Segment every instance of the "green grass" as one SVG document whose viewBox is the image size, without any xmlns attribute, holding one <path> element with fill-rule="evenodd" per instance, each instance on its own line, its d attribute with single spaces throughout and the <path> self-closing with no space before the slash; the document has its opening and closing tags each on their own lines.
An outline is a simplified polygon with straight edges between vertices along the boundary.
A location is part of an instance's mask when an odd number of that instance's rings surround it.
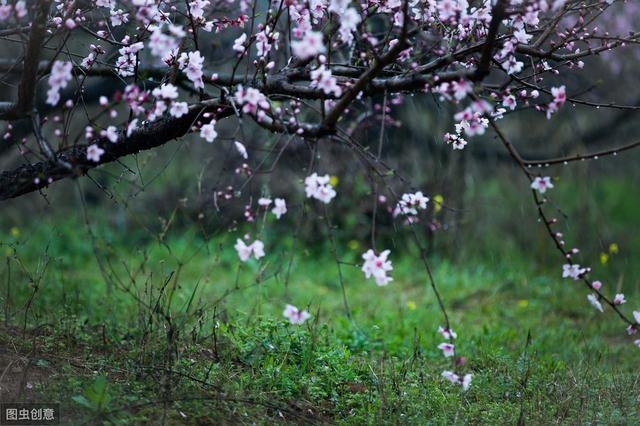
<svg viewBox="0 0 640 426">
<path fill-rule="evenodd" d="M 639 351 L 625 335 L 624 326 L 610 311 L 600 314 L 588 305 L 584 289 L 559 277 L 559 263 L 545 265 L 523 253 L 469 257 L 461 261 L 431 256 L 435 278 L 458 336 L 457 351 L 467 360 L 463 370 L 474 374 L 473 386 L 465 393 L 441 379 L 440 372 L 451 367 L 436 347 L 442 340 L 435 330 L 444 323 L 425 273 L 411 245 L 394 251 L 394 282 L 379 289 L 354 265 L 363 249 L 354 242 L 339 253 L 350 318 L 346 314 L 335 258 L 297 246 L 289 277 L 287 273 L 292 241 L 269 234 L 265 240 L 270 253 L 262 263 L 252 261 L 239 267 L 232 245 L 238 233 L 224 234 L 204 242 L 195 231 L 169 232 L 161 241 L 135 231 L 123 234 L 99 219 L 94 224 L 95 245 L 77 217 L 19 230 L 1 246 L 7 259 L 0 271 L 2 302 L 8 317 L 0 331 L 0 371 L 7 371 L 0 384 L 9 389 L 0 395 L 24 400 L 61 402 L 66 424 L 212 424 L 333 423 L 356 424 L 512 424 L 522 420 L 529 424 L 636 424 L 640 422 L 637 365 Z M 288 325 L 281 314 L 286 303 L 308 308 L 314 317 L 303 326 Z M 637 281 L 604 271 L 606 286 L 621 285 L 629 300 L 638 300 Z M 7 285 L 11 296 L 7 305 Z"/>
</svg>

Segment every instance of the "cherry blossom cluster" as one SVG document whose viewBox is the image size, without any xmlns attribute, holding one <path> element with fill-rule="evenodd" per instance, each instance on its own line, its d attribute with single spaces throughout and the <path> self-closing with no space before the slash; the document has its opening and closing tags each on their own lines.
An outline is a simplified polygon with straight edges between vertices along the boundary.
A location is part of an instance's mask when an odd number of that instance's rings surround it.
<svg viewBox="0 0 640 426">
<path fill-rule="evenodd" d="M 55 60 L 51 69 L 51 73 L 48 80 L 49 88 L 47 92 L 47 103 L 54 106 L 60 101 L 60 91 L 66 87 L 72 78 L 73 65 L 71 62 Z"/>
<path fill-rule="evenodd" d="M 364 262 L 361 268 L 367 279 L 373 278 L 378 286 L 386 286 L 394 279 L 386 274 L 393 270 L 392 262 L 388 258 L 391 250 L 384 250 L 378 256 L 371 248 L 367 252 L 362 255 Z"/>
<path fill-rule="evenodd" d="M 455 358 L 455 346 L 452 342 L 457 338 L 457 334 L 451 328 L 439 326 L 438 331 L 442 336 L 447 341 L 439 344 L 438 347 L 442 352 L 443 356 L 446 358 L 452 358 L 453 360 L 454 367 L 462 366 L 465 362 L 463 357 Z M 460 385 L 465 392 L 470 387 L 473 375 L 469 373 L 461 375 L 449 370 L 445 370 L 441 374 L 443 378 L 455 385 Z"/>
<path fill-rule="evenodd" d="M 429 201 L 429 198 L 423 195 L 422 191 L 418 191 L 414 193 L 407 193 L 403 194 L 394 211 L 394 216 L 400 214 L 408 216 L 414 216 L 418 215 L 419 210 L 425 210 Z"/>
<path fill-rule="evenodd" d="M 3 2 L 3 4 L 0 4 L 0 22 L 5 21 L 13 15 L 18 19 L 24 18 L 28 14 L 27 7 L 27 3 L 23 0 L 19 0 L 14 4 Z"/>
<path fill-rule="evenodd" d="M 296 307 L 292 305 L 287 304 L 283 312 L 283 316 L 289 320 L 290 324 L 295 325 L 300 325 L 312 317 L 307 310 L 300 310 Z"/>
<path fill-rule="evenodd" d="M 246 262 L 253 256 L 257 260 L 265 256 L 264 247 L 264 243 L 259 240 L 255 240 L 251 243 L 247 245 L 243 239 L 237 239 L 234 248 L 236 249 L 238 256 L 242 262 Z"/>
<path fill-rule="evenodd" d="M 306 177 L 304 181 L 306 197 L 309 198 L 314 198 L 326 204 L 330 203 L 332 199 L 336 196 L 336 192 L 330 182 L 330 175 L 319 176 L 316 172 Z"/>
<path fill-rule="evenodd" d="M 287 213 L 286 200 L 282 198 L 276 198 L 273 200 L 263 197 L 258 200 L 258 205 L 264 209 L 268 209 L 273 202 L 274 205 L 271 211 L 276 217 L 278 221 L 283 215 Z"/>
<path fill-rule="evenodd" d="M 264 120 L 268 111 L 270 110 L 270 104 L 266 96 L 257 89 L 251 87 L 245 88 L 241 85 L 239 85 L 235 93 L 235 100 L 241 108 L 243 112 L 254 116 L 259 120 Z"/>
</svg>

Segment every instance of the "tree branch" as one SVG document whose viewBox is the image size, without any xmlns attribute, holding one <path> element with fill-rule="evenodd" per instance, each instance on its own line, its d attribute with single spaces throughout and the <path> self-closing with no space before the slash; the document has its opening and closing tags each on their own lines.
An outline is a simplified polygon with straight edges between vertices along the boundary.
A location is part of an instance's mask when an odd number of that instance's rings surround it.
<svg viewBox="0 0 640 426">
<path fill-rule="evenodd" d="M 122 157 L 160 146 L 172 140 L 188 134 L 197 120 L 207 121 L 227 117 L 233 114 L 233 109 L 216 101 L 205 101 L 190 107 L 189 113 L 179 118 L 170 118 L 154 122 L 147 126 L 134 131 L 130 137 L 121 134 L 117 143 L 111 143 L 105 138 L 93 142 L 105 150 L 98 163 L 87 159 L 87 149 L 89 145 L 79 145 L 61 150 L 56 155 L 57 162 L 45 161 L 23 165 L 14 170 L 0 173 L 0 200 L 5 200 L 44 188 L 51 183 L 65 178 L 81 176 L 89 170 L 103 164 L 110 163 Z M 208 119 L 201 116 L 206 111 L 212 114 Z M 65 167 L 64 163 L 70 164 L 72 169 Z"/>
<path fill-rule="evenodd" d="M 478 66 L 474 75 L 474 80 L 479 81 L 483 80 L 488 75 L 490 71 L 491 60 L 493 55 L 493 51 L 498 33 L 500 25 L 505 16 L 505 12 L 506 4 L 505 0 L 498 0 L 492 9 L 492 18 L 489 27 L 487 37 L 482 49 L 481 56 Z"/>
</svg>

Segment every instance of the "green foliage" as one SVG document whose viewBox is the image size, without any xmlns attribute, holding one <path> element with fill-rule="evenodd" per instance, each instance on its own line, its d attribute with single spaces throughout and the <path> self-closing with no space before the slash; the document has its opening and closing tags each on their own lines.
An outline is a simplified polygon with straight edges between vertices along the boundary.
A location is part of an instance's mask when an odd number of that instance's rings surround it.
<svg viewBox="0 0 640 426">
<path fill-rule="evenodd" d="M 534 231 L 526 239 L 515 223 L 532 214 L 509 211 L 479 211 L 485 237 L 474 236 L 475 230 L 465 230 L 468 240 L 455 256 L 440 251 L 430 254 L 436 280 L 459 338 L 456 344 L 475 380 L 467 393 L 445 382 L 439 374 L 450 366 L 435 347 L 442 341 L 436 331 L 443 321 L 414 245 L 401 243 L 393 250 L 394 283 L 377 288 L 356 266 L 364 244 L 341 228 L 336 228 L 342 275 L 350 316 L 346 313 L 336 263 L 328 248 L 297 242 L 290 275 L 287 267 L 294 245 L 293 237 L 266 226 L 263 238 L 270 252 L 263 263 L 252 261 L 239 266 L 232 246 L 239 231 L 204 239 L 194 227 L 167 228 L 162 237 L 136 229 L 121 229 L 99 213 L 91 212 L 91 235 L 78 216 L 45 218 L 40 223 L 3 222 L 0 299 L 7 318 L 0 328 L 0 347 L 10 348 L 19 360 L 36 351 L 26 379 L 36 385 L 25 393 L 31 401 L 60 401 L 68 424 L 270 424 L 274 423 L 409 424 L 515 424 L 521 419 L 530 424 L 634 424 L 639 422 L 637 369 L 638 349 L 625 337 L 624 327 L 611 312 L 600 314 L 588 305 L 583 288 L 560 278 L 558 260 Z M 609 291 L 624 292 L 631 302 L 639 297 L 636 263 L 628 255 L 640 249 L 628 231 L 639 201 L 625 195 L 631 190 L 618 182 L 605 181 L 595 189 L 601 200 L 600 214 L 616 219 L 601 229 L 602 242 L 586 241 L 610 257 L 600 265 L 593 252 L 589 261 Z M 518 207 L 520 195 L 490 182 L 476 196 L 480 206 L 494 205 L 499 197 Z M 310 309 L 313 318 L 302 326 L 289 325 L 281 315 L 286 302 Z M 570 213 L 580 210 L 569 193 L 559 184 L 557 194 Z M 22 378 L 9 370 L 4 382 L 20 385 Z M 342 218 L 351 227 L 356 227 L 360 218 Z M 515 230 L 511 235 L 496 232 L 504 227 Z M 576 238 L 590 238 L 575 232 Z"/>
</svg>

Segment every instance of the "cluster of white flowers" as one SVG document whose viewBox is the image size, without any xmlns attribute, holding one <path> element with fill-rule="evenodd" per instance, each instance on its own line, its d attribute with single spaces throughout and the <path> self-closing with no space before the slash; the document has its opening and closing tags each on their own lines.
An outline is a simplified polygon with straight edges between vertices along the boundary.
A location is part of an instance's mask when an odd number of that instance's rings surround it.
<svg viewBox="0 0 640 426">
<path fill-rule="evenodd" d="M 402 214 L 410 216 L 415 216 L 418 214 L 418 210 L 426 210 L 429 198 L 423 195 L 424 194 L 420 191 L 413 193 L 406 193 L 402 195 L 401 199 L 398 203 L 395 210 L 395 214 Z"/>
<path fill-rule="evenodd" d="M 552 114 L 558 111 L 563 106 L 567 99 L 565 87 L 564 85 L 559 87 L 552 87 L 551 92 L 553 99 L 551 103 L 547 107 L 547 118 L 550 118 Z"/>
<path fill-rule="evenodd" d="M 340 22 L 339 33 L 342 40 L 345 44 L 350 45 L 353 43 L 353 32 L 357 30 L 357 27 L 360 23 L 362 19 L 360 13 L 354 8 L 349 7 L 340 14 Z"/>
<path fill-rule="evenodd" d="M 440 95 L 440 100 L 451 100 L 460 101 L 467 97 L 467 95 L 473 92 L 473 84 L 466 80 L 462 79 L 457 81 L 449 82 L 443 82 L 433 88 L 433 93 L 436 93 Z"/>
<path fill-rule="evenodd" d="M 445 133 L 444 140 L 447 144 L 451 144 L 454 150 L 462 150 L 469 143 L 463 138 L 463 134 L 468 137 L 484 134 L 489 122 L 487 115 L 491 115 L 495 119 L 502 118 L 503 108 L 496 114 L 492 105 L 486 100 L 480 99 L 474 101 L 463 110 L 455 114 L 454 119 L 459 122 L 455 124 L 455 133 Z M 467 94 L 472 92 L 472 88 L 471 84 L 463 80 L 451 83 L 444 83 L 433 90 L 450 99 L 452 95 L 457 100 L 463 99 Z"/>
<path fill-rule="evenodd" d="M 70 62 L 56 60 L 53 64 L 48 82 L 50 88 L 47 92 L 47 99 L 46 103 L 55 106 L 60 100 L 60 90 L 66 87 L 72 78 L 72 72 L 73 64 Z"/>
<path fill-rule="evenodd" d="M 14 7 L 12 4 L 5 4 L 8 2 L 3 2 L 0 5 L 0 22 L 8 19 L 14 11 L 17 18 L 23 18 L 28 14 L 27 9 L 26 2 L 23 0 L 19 0 L 21 1 L 16 2 Z"/>
<path fill-rule="evenodd" d="M 236 90 L 234 99 L 239 106 L 241 106 L 243 112 L 256 116 L 259 120 L 263 119 L 270 107 L 269 101 L 264 94 L 257 89 L 249 87 L 245 89 L 242 85 L 239 85 Z"/>
<path fill-rule="evenodd" d="M 284 316 L 289 320 L 290 324 L 296 325 L 300 325 L 310 318 L 312 317 L 307 310 L 300 310 L 296 307 L 292 305 L 287 304 L 283 312 L 283 316 Z"/>
<path fill-rule="evenodd" d="M 457 134 L 445 133 L 444 138 L 445 143 L 450 144 L 451 144 L 454 150 L 462 150 L 467 144 L 468 143 L 461 135 Z"/>
<path fill-rule="evenodd" d="M 336 97 L 340 97 L 342 93 L 342 89 L 337 83 L 336 78 L 332 76 L 332 74 L 330 70 L 326 68 L 324 63 L 314 70 L 310 72 L 311 81 L 310 87 L 315 87 L 322 90 L 326 94 L 328 95 L 333 93 Z"/>
<path fill-rule="evenodd" d="M 87 69 L 91 68 L 94 64 L 99 54 L 104 54 L 105 52 L 104 48 L 101 47 L 103 46 L 91 44 L 90 47 L 90 51 L 89 55 L 82 60 L 81 64 L 83 68 Z"/>
<path fill-rule="evenodd" d="M 563 267 L 562 278 L 571 278 L 577 280 L 581 278 L 585 273 L 589 271 L 589 268 L 583 268 L 578 264 L 564 264 Z"/>
<path fill-rule="evenodd" d="M 179 67 L 186 74 L 188 79 L 193 83 L 195 88 L 204 88 L 204 84 L 202 79 L 204 58 L 198 51 L 187 52 L 183 52 L 178 60 Z"/>
<path fill-rule="evenodd" d="M 170 30 L 168 34 L 164 32 L 165 25 L 162 24 L 150 29 L 152 32 L 149 38 L 148 46 L 152 55 L 155 57 L 160 58 L 167 63 L 172 61 L 172 60 L 177 54 L 180 42 L 183 37 L 187 34 L 181 26 L 169 24 L 166 27 Z"/>
<path fill-rule="evenodd" d="M 268 25 L 263 30 L 257 33 L 255 41 L 257 50 L 257 56 L 264 60 L 274 46 L 276 51 L 278 48 L 278 41 L 280 33 L 276 31 L 272 31 Z M 241 52 L 244 51 L 244 47 L 242 50 L 237 50 Z M 235 47 L 235 41 L 234 44 Z"/>
<path fill-rule="evenodd" d="M 249 260 L 252 255 L 257 260 L 265 256 L 264 245 L 262 241 L 258 240 L 253 241 L 252 243 L 248 245 L 241 239 L 237 239 L 235 246 L 234 246 L 241 261 L 245 262 Z"/>
<path fill-rule="evenodd" d="M 323 36 L 321 32 L 311 31 L 307 31 L 301 40 L 291 41 L 291 48 L 294 55 L 304 60 L 326 52 L 326 48 L 323 41 Z"/>
<path fill-rule="evenodd" d="M 371 248 L 367 252 L 362 255 L 364 262 L 362 268 L 361 268 L 367 279 L 373 277 L 378 286 L 386 286 L 394 279 L 386 274 L 393 270 L 392 262 L 388 259 L 391 250 L 384 250 L 378 256 Z"/>
<path fill-rule="evenodd" d="M 472 374 L 459 375 L 451 371 L 446 370 L 442 372 L 442 377 L 454 384 L 462 386 L 465 391 L 470 387 L 472 379 Z M 455 344 L 448 342 L 443 342 L 438 345 L 438 349 L 440 349 L 445 357 L 446 358 L 455 357 Z M 457 338 L 457 334 L 450 328 L 440 326 L 437 331 L 442 335 L 444 339 L 451 341 Z"/>
<path fill-rule="evenodd" d="M 305 190 L 307 198 L 314 198 L 326 204 L 330 203 L 332 199 L 336 196 L 336 192 L 330 182 L 330 177 L 328 174 L 323 176 L 318 176 L 318 174 L 314 172 L 313 174 L 306 177 L 304 182 L 305 186 Z"/>
<path fill-rule="evenodd" d="M 454 115 L 454 119 L 460 122 L 455 125 L 456 134 L 460 135 L 463 131 L 466 136 L 470 137 L 478 135 L 483 135 L 489 124 L 488 119 L 484 115 L 487 111 L 477 111 L 474 103 L 473 105 Z"/>
<path fill-rule="evenodd" d="M 121 47 L 118 51 L 120 55 L 117 59 L 115 64 L 119 75 L 123 77 L 134 76 L 137 59 L 137 53 L 144 48 L 144 42 L 138 42 L 129 45 L 130 37 L 126 35 L 122 42 L 125 46 Z"/>
<path fill-rule="evenodd" d="M 463 376 L 459 376 L 459 375 L 451 371 L 446 370 L 442 372 L 442 376 L 447 380 L 453 384 L 462 386 L 464 391 L 468 390 L 471 384 L 473 375 L 470 373 Z"/>
<path fill-rule="evenodd" d="M 176 101 L 179 95 L 177 87 L 171 83 L 167 83 L 153 89 L 152 94 L 156 99 L 153 109 L 148 115 L 148 119 L 152 121 L 161 116 L 169 108 L 169 114 L 174 117 L 179 118 L 188 113 L 188 106 L 187 102 L 182 102 Z"/>
<path fill-rule="evenodd" d="M 111 25 L 115 27 L 123 24 L 129 22 L 129 13 L 127 13 L 121 9 L 116 9 L 116 0 L 96 0 L 96 6 L 101 7 L 108 8 L 109 10 Z"/>
<path fill-rule="evenodd" d="M 260 198 L 257 203 L 262 207 L 266 208 L 270 206 L 273 202 L 274 206 L 271 211 L 275 215 L 278 220 L 285 214 L 287 213 L 286 203 L 285 199 L 279 198 L 275 198 L 273 201 L 269 198 Z"/>
</svg>

